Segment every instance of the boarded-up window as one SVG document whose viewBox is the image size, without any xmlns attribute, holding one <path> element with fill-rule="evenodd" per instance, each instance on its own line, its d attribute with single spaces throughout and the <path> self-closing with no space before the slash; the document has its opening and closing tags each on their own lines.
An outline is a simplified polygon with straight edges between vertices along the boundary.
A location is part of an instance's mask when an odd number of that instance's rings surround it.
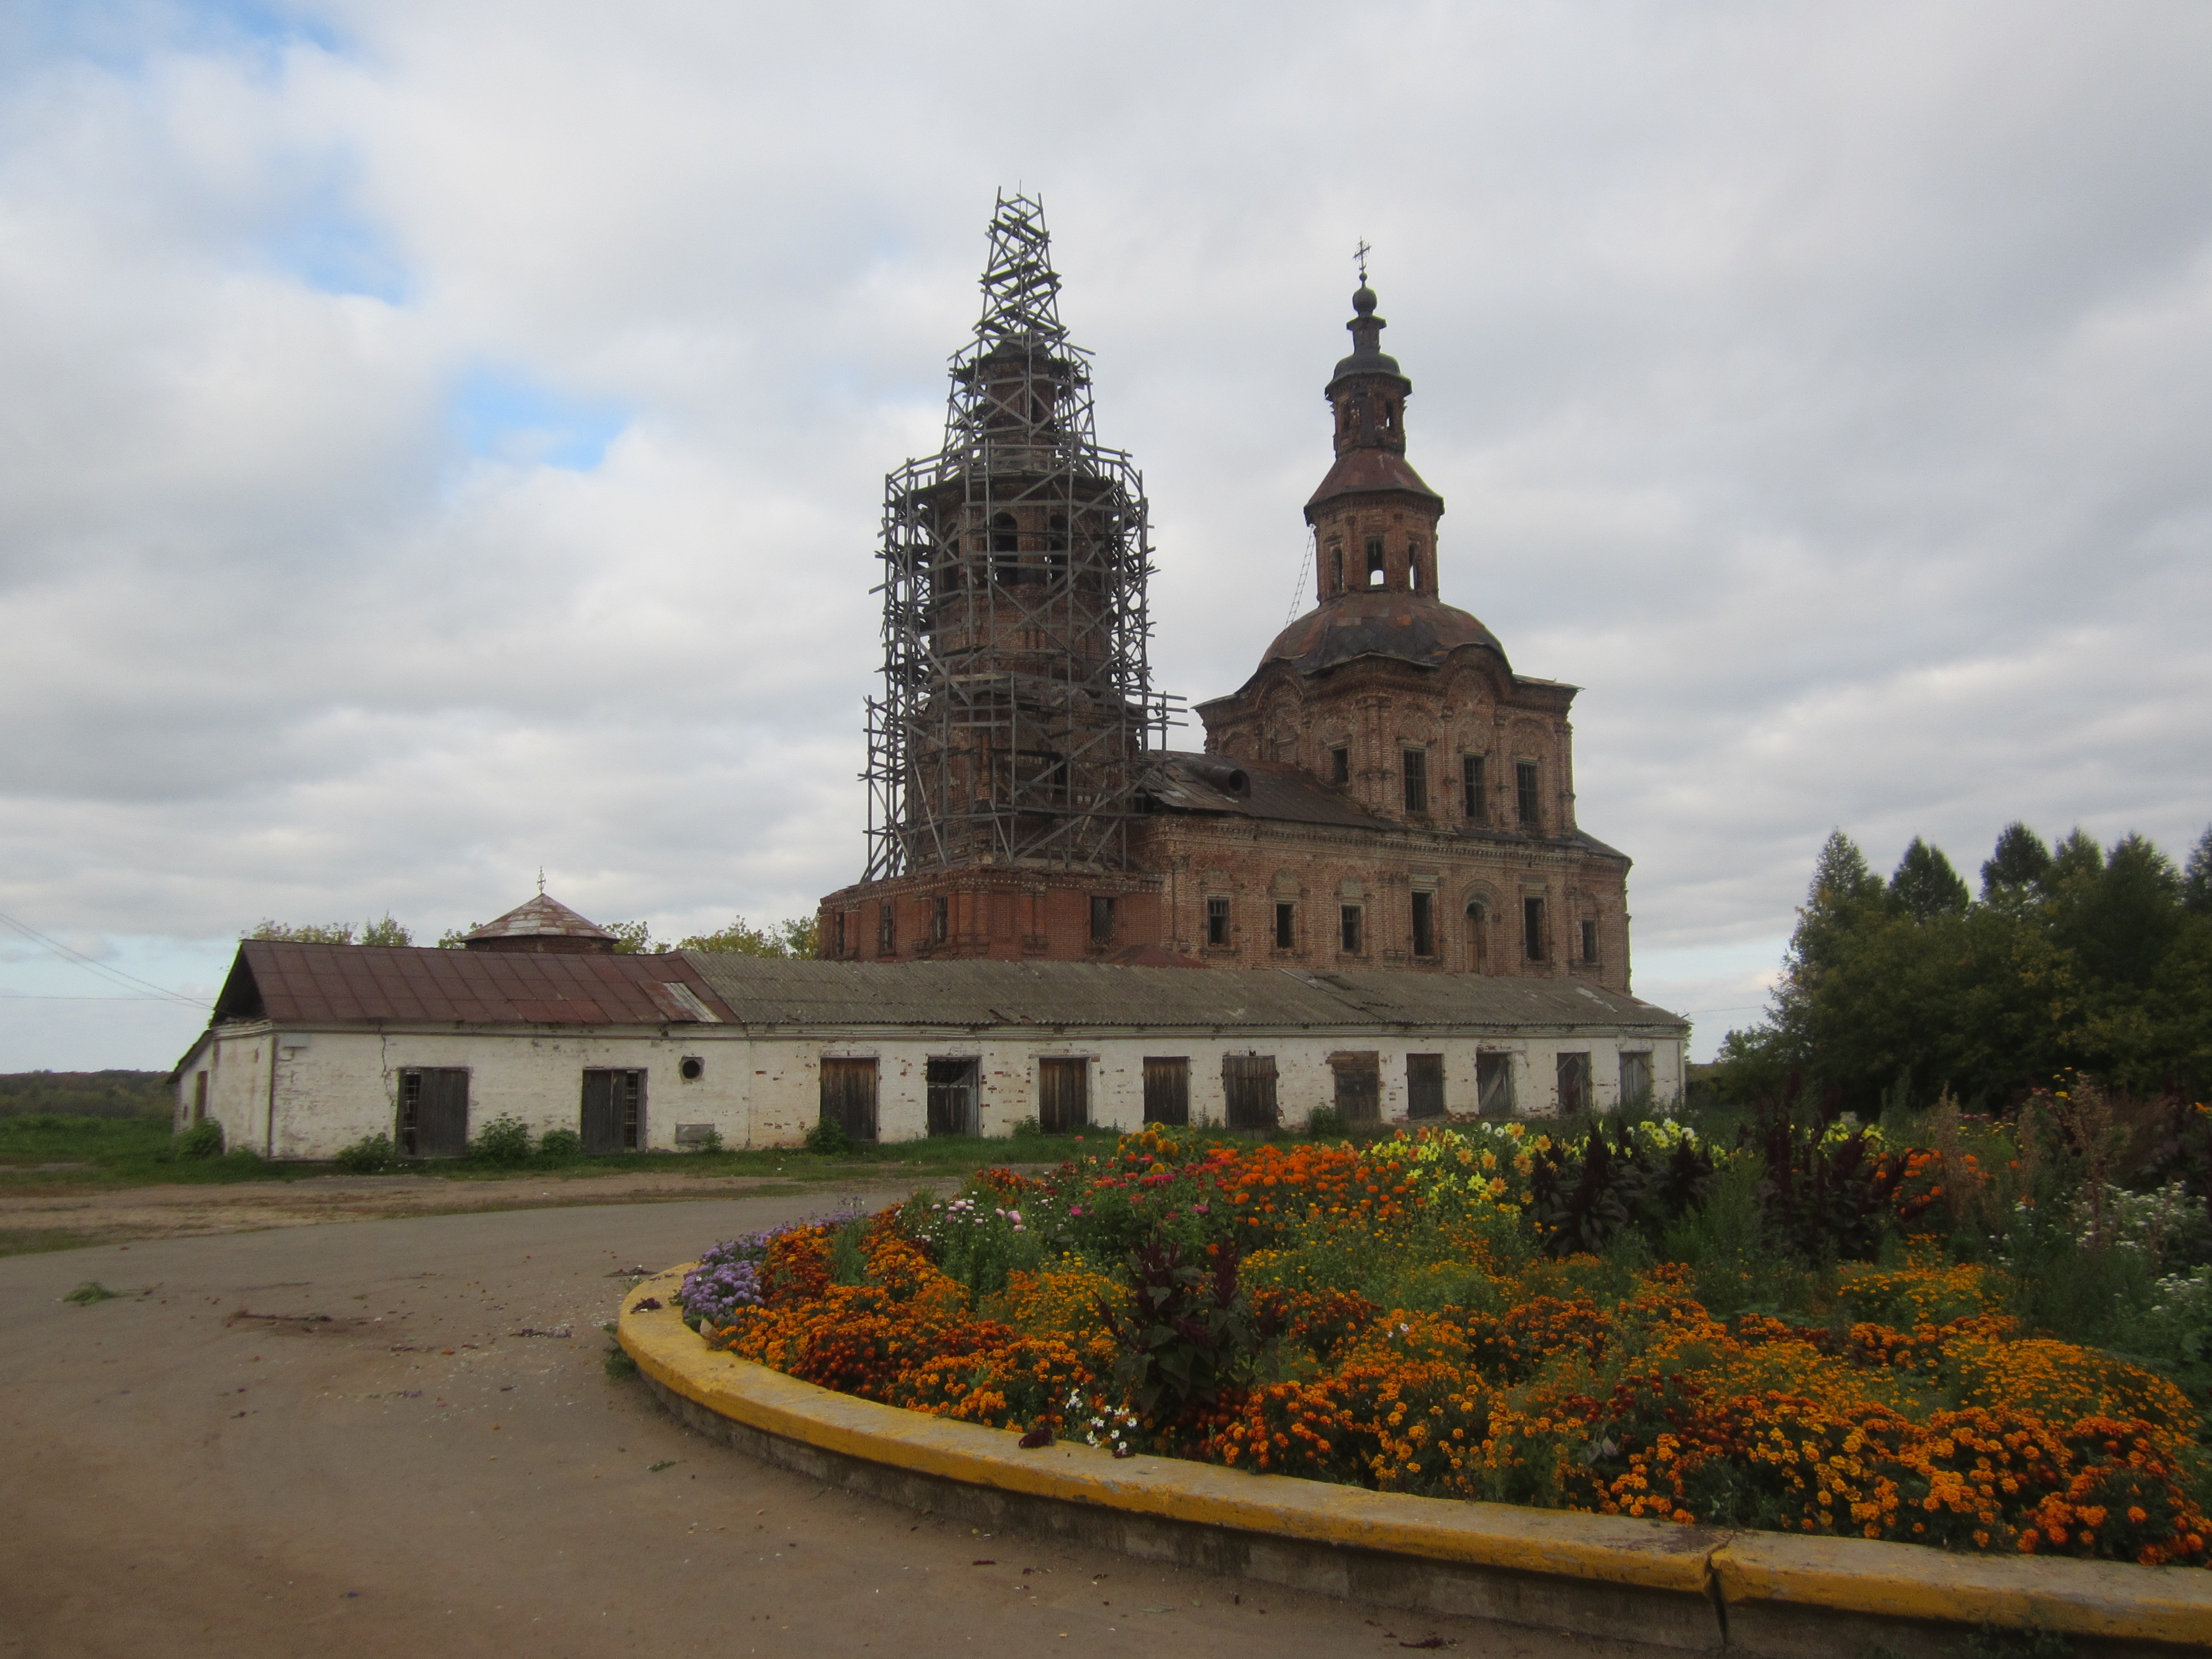
<svg viewBox="0 0 2212 1659">
<path fill-rule="evenodd" d="M 1443 1057 L 1441 1054 L 1411 1054 L 1407 1056 L 1407 1115 L 1414 1119 L 1443 1117 L 1446 1113 Z"/>
<path fill-rule="evenodd" d="M 1276 1061 L 1273 1056 L 1233 1055 L 1224 1057 L 1223 1075 L 1228 1127 L 1237 1129 L 1266 1130 L 1273 1128 L 1279 1122 Z"/>
<path fill-rule="evenodd" d="M 1206 899 L 1206 941 L 1209 946 L 1225 946 L 1231 943 L 1231 908 L 1229 898 L 1216 896 Z"/>
<path fill-rule="evenodd" d="M 1588 1051 L 1561 1053 L 1557 1056 L 1557 1079 L 1559 1111 L 1563 1114 L 1583 1112 L 1592 1109 L 1590 1056 Z"/>
<path fill-rule="evenodd" d="M 645 1073 L 642 1070 L 586 1068 L 582 1074 L 580 1135 L 584 1152 L 592 1155 L 641 1150 L 643 1145 L 643 1115 L 645 1095 Z"/>
<path fill-rule="evenodd" d="M 1652 1059 L 1649 1052 L 1623 1052 L 1619 1055 L 1620 1104 L 1625 1108 L 1649 1106 L 1653 1085 Z"/>
<path fill-rule="evenodd" d="M 1334 1080 L 1334 1109 L 1347 1124 L 1373 1124 L 1380 1121 L 1380 1082 L 1378 1054 L 1370 1051 L 1333 1054 L 1329 1058 Z"/>
<path fill-rule="evenodd" d="M 1487 1053 L 1479 1054 L 1477 1063 L 1478 1115 L 1486 1118 L 1512 1116 L 1516 1107 L 1512 1057 L 1508 1054 Z"/>
<path fill-rule="evenodd" d="M 1189 1065 L 1188 1057 L 1146 1057 L 1144 1060 L 1144 1122 L 1184 1127 L 1188 1123 Z"/>
<path fill-rule="evenodd" d="M 927 1128 L 931 1136 L 971 1136 L 979 1133 L 978 1108 L 978 1060 L 972 1058 L 933 1058 L 927 1060 L 926 1078 Z"/>
<path fill-rule="evenodd" d="M 401 1072 L 398 1142 L 401 1154 L 410 1157 L 459 1157 L 467 1150 L 469 1071 L 463 1068 L 410 1068 Z"/>
<path fill-rule="evenodd" d="M 1082 1058 L 1046 1058 L 1039 1060 L 1038 1117 L 1041 1128 L 1047 1133 L 1069 1133 L 1087 1127 L 1087 1098 L 1088 1060 Z"/>
<path fill-rule="evenodd" d="M 872 1142 L 877 1137 L 878 1062 L 875 1059 L 823 1058 L 820 1063 L 820 1116 L 823 1122 L 837 1124 L 851 1139 Z"/>
</svg>

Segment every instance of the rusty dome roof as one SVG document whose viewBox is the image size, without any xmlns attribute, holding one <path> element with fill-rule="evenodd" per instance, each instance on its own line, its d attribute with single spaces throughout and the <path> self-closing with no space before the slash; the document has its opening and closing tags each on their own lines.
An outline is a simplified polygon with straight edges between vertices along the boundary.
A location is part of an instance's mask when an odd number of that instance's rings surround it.
<svg viewBox="0 0 2212 1659">
<path fill-rule="evenodd" d="M 1301 674 L 1314 675 L 1362 655 L 1382 655 L 1427 665 L 1440 665 L 1451 652 L 1468 645 L 1490 649 L 1510 672 L 1503 646 L 1477 617 L 1425 595 L 1378 589 L 1353 591 L 1331 599 L 1289 624 L 1267 648 L 1261 663 L 1286 659 Z"/>
</svg>

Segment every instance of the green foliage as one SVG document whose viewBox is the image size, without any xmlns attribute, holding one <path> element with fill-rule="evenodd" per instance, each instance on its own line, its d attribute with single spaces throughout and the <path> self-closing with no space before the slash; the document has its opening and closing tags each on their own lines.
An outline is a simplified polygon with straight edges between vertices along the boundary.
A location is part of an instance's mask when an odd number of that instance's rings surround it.
<svg viewBox="0 0 2212 1659">
<path fill-rule="evenodd" d="M 331 1161 L 341 1172 L 356 1175 L 374 1175 L 390 1172 L 398 1168 L 400 1161 L 391 1136 L 381 1132 L 362 1138 L 340 1150 Z"/>
<path fill-rule="evenodd" d="M 609 922 L 603 925 L 605 931 L 613 935 L 616 941 L 612 950 L 618 954 L 652 954 L 658 949 L 652 939 L 648 922 L 642 921 Z"/>
<path fill-rule="evenodd" d="M 718 1155 L 726 1151 L 726 1145 L 718 1127 L 708 1125 L 702 1137 L 691 1144 L 690 1150 L 695 1155 Z"/>
<path fill-rule="evenodd" d="M 397 921 L 386 912 L 382 917 L 369 921 L 364 927 L 357 942 L 368 946 L 406 947 L 413 945 L 410 931 Z"/>
<path fill-rule="evenodd" d="M 609 1382 L 621 1382 L 640 1375 L 640 1369 L 635 1361 L 617 1341 L 613 1341 L 603 1357 L 603 1370 Z M 601 1329 L 612 1339 L 617 1334 L 617 1326 L 611 1321 L 602 1324 Z"/>
<path fill-rule="evenodd" d="M 173 1098 L 166 1073 L 117 1069 L 87 1073 L 35 1072 L 0 1075 L 0 1121 L 27 1114 L 110 1118 L 158 1116 L 167 1121 L 173 1114 Z"/>
<path fill-rule="evenodd" d="M 818 925 L 815 918 L 788 919 L 756 928 L 739 914 L 723 930 L 681 939 L 678 949 L 728 953 L 753 957 L 811 959 L 817 955 Z"/>
<path fill-rule="evenodd" d="M 1307 1134 L 1314 1139 L 1329 1139 L 1343 1138 L 1346 1131 L 1346 1121 L 1334 1107 L 1324 1106 L 1314 1109 L 1309 1115 L 1307 1124 Z"/>
<path fill-rule="evenodd" d="M 1983 869 L 1983 899 L 1973 902 L 1942 853 L 1916 838 L 1885 890 L 1848 838 L 1837 832 L 1822 848 L 1767 1019 L 1724 1039 L 1713 1080 L 1716 1097 L 1735 1105 L 1776 1097 L 1793 1073 L 1866 1118 L 1919 1107 L 1946 1088 L 1973 1109 L 2000 1109 L 2069 1067 L 2143 1093 L 2177 1088 L 2203 1099 L 2212 1078 L 2212 911 L 2193 908 L 2191 895 L 2212 886 L 2212 831 L 2191 854 L 2189 874 L 2140 836 L 2124 836 L 2106 850 L 2077 830 L 2049 850 L 2024 824 L 2008 825 Z M 1917 1100 L 1896 1090 L 1907 1077 L 1923 1091 Z"/>
<path fill-rule="evenodd" d="M 1972 898 L 1966 884 L 1942 851 L 1915 836 L 1888 884 L 1887 896 L 1891 908 L 1923 922 L 1943 914 L 1965 912 Z"/>
<path fill-rule="evenodd" d="M 831 1272 L 834 1283 L 847 1285 L 860 1285 L 868 1282 L 868 1266 L 863 1246 L 871 1220 L 856 1217 L 835 1228 L 830 1237 Z"/>
<path fill-rule="evenodd" d="M 224 1151 L 224 1137 L 221 1123 L 210 1119 L 194 1124 L 176 1137 L 174 1152 L 177 1158 L 190 1160 L 213 1158 L 222 1156 Z"/>
<path fill-rule="evenodd" d="M 803 1143 L 806 1152 L 827 1158 L 850 1158 L 855 1150 L 854 1143 L 840 1121 L 825 1116 L 819 1120 L 805 1132 Z"/>
<path fill-rule="evenodd" d="M 1017 1121 L 1012 1127 L 1011 1138 L 1018 1141 L 1030 1140 L 1042 1138 L 1043 1132 L 1039 1120 L 1034 1117 L 1025 1117 Z"/>
<path fill-rule="evenodd" d="M 437 949 L 465 949 L 468 935 L 478 930 L 484 924 L 471 924 L 465 927 L 449 928 L 437 939 Z"/>
<path fill-rule="evenodd" d="M 2191 851 L 2184 871 L 2181 900 L 2185 911 L 2193 915 L 2212 915 L 2212 827 L 2208 827 Z"/>
<path fill-rule="evenodd" d="M 65 1303 L 81 1305 L 88 1305 L 109 1299 L 117 1299 L 120 1293 L 111 1291 L 97 1281 L 84 1281 L 61 1299 Z"/>
<path fill-rule="evenodd" d="M 574 1162 L 583 1156 L 581 1137 L 576 1130 L 556 1128 L 545 1132 L 538 1139 L 537 1155 L 538 1162 L 556 1164 Z"/>
<path fill-rule="evenodd" d="M 337 945 L 347 945 L 354 942 L 354 928 L 350 923 L 309 924 L 294 925 L 265 919 L 241 936 L 243 939 Z"/>
<path fill-rule="evenodd" d="M 532 1160 L 532 1134 L 526 1122 L 511 1114 L 501 1114 L 484 1125 L 469 1145 L 467 1155 L 471 1161 L 495 1167 L 514 1168 L 526 1164 Z"/>
</svg>

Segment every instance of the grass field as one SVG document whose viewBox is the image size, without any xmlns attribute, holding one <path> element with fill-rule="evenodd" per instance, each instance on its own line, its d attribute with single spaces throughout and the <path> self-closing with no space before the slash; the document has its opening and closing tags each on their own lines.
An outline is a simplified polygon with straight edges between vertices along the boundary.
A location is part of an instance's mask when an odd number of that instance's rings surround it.
<svg viewBox="0 0 2212 1659">
<path fill-rule="evenodd" d="M 652 1152 L 548 1159 L 537 1156 L 520 1164 L 495 1165 L 465 1158 L 409 1162 L 398 1173 L 469 1181 L 571 1179 L 657 1172 L 701 1176 L 771 1176 L 799 1180 L 842 1180 L 861 1172 L 885 1177 L 963 1173 L 998 1164 L 1057 1164 L 1079 1151 L 1074 1137 L 1030 1136 L 1016 1139 L 945 1138 L 866 1146 L 830 1158 L 793 1148 L 677 1153 Z M 0 1196 L 48 1189 L 294 1181 L 338 1173 L 331 1164 L 317 1162 L 269 1162 L 246 1152 L 198 1158 L 178 1157 L 167 1118 L 124 1118 L 33 1114 L 0 1118 Z"/>
</svg>

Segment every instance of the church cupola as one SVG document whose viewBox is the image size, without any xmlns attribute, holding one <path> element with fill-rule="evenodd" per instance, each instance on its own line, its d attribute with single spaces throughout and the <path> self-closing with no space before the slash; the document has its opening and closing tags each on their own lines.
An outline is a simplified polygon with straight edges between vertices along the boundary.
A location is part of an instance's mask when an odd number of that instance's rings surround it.
<svg viewBox="0 0 2212 1659">
<path fill-rule="evenodd" d="M 1380 335 L 1387 322 L 1375 313 L 1378 301 L 1364 275 L 1353 298 L 1352 352 L 1339 362 L 1326 390 L 1334 421 L 1334 465 L 1304 509 L 1316 537 L 1316 598 L 1324 605 L 1364 591 L 1437 597 L 1436 531 L 1444 504 L 1403 459 L 1406 447 L 1405 412 L 1412 386 L 1395 359 L 1381 350 Z"/>
</svg>

